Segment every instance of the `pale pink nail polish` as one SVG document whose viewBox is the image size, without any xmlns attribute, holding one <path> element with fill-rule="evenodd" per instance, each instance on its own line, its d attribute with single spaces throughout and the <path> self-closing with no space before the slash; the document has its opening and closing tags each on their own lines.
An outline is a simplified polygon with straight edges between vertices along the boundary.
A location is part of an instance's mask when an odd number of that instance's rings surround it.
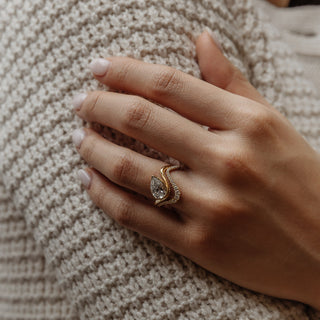
<svg viewBox="0 0 320 320">
<path fill-rule="evenodd" d="M 89 67 L 92 73 L 99 76 L 102 76 L 106 74 L 108 70 L 111 63 L 111 62 L 105 59 L 99 58 L 98 59 L 94 59 L 89 65 Z"/>
<path fill-rule="evenodd" d="M 73 133 L 72 138 L 74 145 L 78 148 L 80 147 L 82 142 L 85 137 L 85 131 L 82 129 L 76 129 Z"/>
<path fill-rule="evenodd" d="M 81 169 L 78 172 L 78 177 L 82 184 L 88 189 L 90 187 L 91 181 L 91 177 L 85 170 Z"/>
<path fill-rule="evenodd" d="M 216 44 L 221 51 L 222 51 L 222 47 L 214 32 L 212 32 L 212 30 L 207 27 L 206 26 L 205 30 L 210 36 Z"/>
<path fill-rule="evenodd" d="M 87 96 L 87 93 L 81 93 L 76 95 L 75 95 L 72 102 L 73 106 L 75 111 L 79 111 L 83 103 Z"/>
</svg>

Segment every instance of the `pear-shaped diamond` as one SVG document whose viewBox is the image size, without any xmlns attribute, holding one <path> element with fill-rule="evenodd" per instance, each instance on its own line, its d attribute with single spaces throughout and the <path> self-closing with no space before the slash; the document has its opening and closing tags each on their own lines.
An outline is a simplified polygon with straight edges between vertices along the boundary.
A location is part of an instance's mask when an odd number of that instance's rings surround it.
<svg viewBox="0 0 320 320">
<path fill-rule="evenodd" d="M 159 199 L 159 200 L 164 198 L 167 192 L 167 190 L 165 184 L 158 178 L 154 176 L 153 175 L 151 179 L 150 188 L 151 192 L 155 199 Z"/>
</svg>

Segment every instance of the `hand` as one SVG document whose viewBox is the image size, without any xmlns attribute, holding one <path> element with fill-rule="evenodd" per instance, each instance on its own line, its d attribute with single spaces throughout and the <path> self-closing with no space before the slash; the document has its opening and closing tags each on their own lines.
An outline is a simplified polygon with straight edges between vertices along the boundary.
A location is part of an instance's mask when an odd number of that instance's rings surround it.
<svg viewBox="0 0 320 320">
<path fill-rule="evenodd" d="M 172 171 L 171 176 L 181 190 L 181 199 L 170 208 L 154 206 L 149 187 L 152 174 L 158 176 L 164 162 L 146 157 L 124 147 L 117 146 L 90 129 L 77 130 L 74 134 L 74 141 L 82 157 L 93 167 L 80 171 L 79 175 L 93 201 L 106 213 L 123 226 L 138 232 L 189 258 L 204 268 L 244 287 L 277 297 L 298 300 L 320 309 L 320 161 L 318 155 L 279 112 L 266 102 L 237 69 L 226 59 L 206 32 L 196 40 L 199 62 L 205 82 L 167 66 L 150 64 L 123 57 L 112 57 L 95 61 L 91 66 L 97 80 L 113 89 L 122 90 L 131 94 L 97 91 L 79 95 L 74 100 L 77 115 L 90 122 L 97 122 L 118 130 L 178 160 L 188 167 L 184 170 Z M 171 112 L 145 99 L 151 99 L 176 111 Z M 209 132 L 197 123 L 210 127 Z M 127 192 L 125 188 L 135 191 L 137 195 Z"/>
</svg>

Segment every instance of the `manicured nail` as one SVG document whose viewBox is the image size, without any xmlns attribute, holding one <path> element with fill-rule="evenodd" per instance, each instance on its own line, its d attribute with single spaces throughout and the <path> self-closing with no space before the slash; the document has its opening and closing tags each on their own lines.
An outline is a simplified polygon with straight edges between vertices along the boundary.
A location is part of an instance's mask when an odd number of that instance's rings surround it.
<svg viewBox="0 0 320 320">
<path fill-rule="evenodd" d="M 89 67 L 92 73 L 99 76 L 102 76 L 106 74 L 110 65 L 110 61 L 106 60 L 107 59 L 97 58 L 99 59 L 94 59 L 89 65 Z"/>
<path fill-rule="evenodd" d="M 82 142 L 85 137 L 85 131 L 82 129 L 76 129 L 73 133 L 72 138 L 74 145 L 78 148 L 79 148 Z"/>
<path fill-rule="evenodd" d="M 81 169 L 78 172 L 78 177 L 82 184 L 88 189 L 90 186 L 91 181 L 91 177 L 85 170 Z"/>
<path fill-rule="evenodd" d="M 217 40 L 217 36 L 215 35 L 216 34 L 212 32 L 212 30 L 207 27 L 206 26 L 205 30 L 213 40 L 220 50 L 222 51 L 222 47 L 218 39 Z"/>
<path fill-rule="evenodd" d="M 74 107 L 75 112 L 76 111 L 79 111 L 83 103 L 87 96 L 87 93 L 81 93 L 74 96 L 72 103 Z"/>
</svg>

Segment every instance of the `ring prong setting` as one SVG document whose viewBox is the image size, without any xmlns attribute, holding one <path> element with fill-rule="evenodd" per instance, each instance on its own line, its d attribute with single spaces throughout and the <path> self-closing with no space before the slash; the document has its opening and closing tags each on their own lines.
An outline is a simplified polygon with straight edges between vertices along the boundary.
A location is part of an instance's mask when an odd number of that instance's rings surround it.
<svg viewBox="0 0 320 320">
<path fill-rule="evenodd" d="M 164 199 L 168 194 L 168 188 L 167 188 L 165 183 L 159 178 L 155 176 L 152 176 L 151 178 L 150 189 L 152 194 L 155 199 L 160 200 Z"/>
</svg>

